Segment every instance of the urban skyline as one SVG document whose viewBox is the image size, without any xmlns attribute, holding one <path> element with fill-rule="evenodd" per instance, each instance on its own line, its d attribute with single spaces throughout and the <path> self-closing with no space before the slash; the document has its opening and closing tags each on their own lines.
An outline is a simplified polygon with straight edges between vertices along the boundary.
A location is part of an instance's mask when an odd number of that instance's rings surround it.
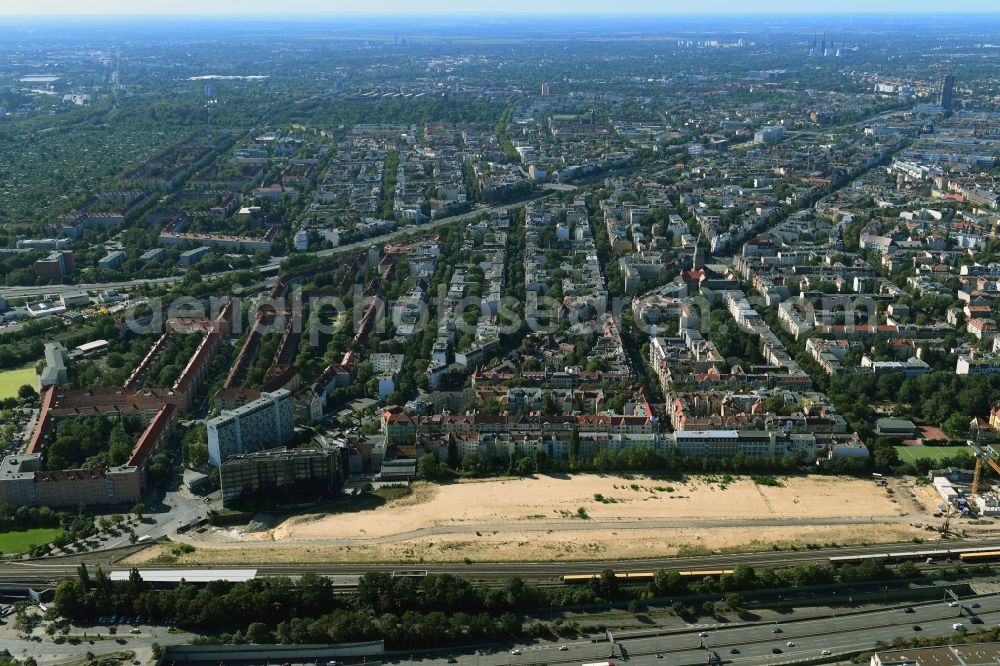
<svg viewBox="0 0 1000 666">
<path fill-rule="evenodd" d="M 898 3 L 884 0 L 846 0 L 833 6 L 825 5 L 807 6 L 788 0 L 765 0 L 748 5 L 730 0 L 708 0 L 695 5 L 677 2 L 658 3 L 645 0 L 626 0 L 611 5 L 593 0 L 548 0 L 544 2 L 517 0 L 470 5 L 449 0 L 431 0 L 416 8 L 410 3 L 399 0 L 376 0 L 372 2 L 349 0 L 328 3 L 317 0 L 289 0 L 282 4 L 279 13 L 273 3 L 262 0 L 217 0 L 207 3 L 190 0 L 150 0 L 139 5 L 125 0 L 88 0 L 82 3 L 71 0 L 42 0 L 34 3 L 23 5 L 11 3 L 0 7 L 0 16 L 65 15 L 69 16 L 92 15 L 246 15 L 268 16 L 297 14 L 320 15 L 432 15 L 591 14 L 610 15 L 644 14 L 667 15 L 730 14 L 853 14 L 894 13 L 899 10 Z M 961 0 L 947 5 L 946 13 L 997 13 L 997 6 L 989 0 Z M 944 12 L 941 3 L 924 0 L 916 0 L 907 4 L 907 14 Z"/>
</svg>

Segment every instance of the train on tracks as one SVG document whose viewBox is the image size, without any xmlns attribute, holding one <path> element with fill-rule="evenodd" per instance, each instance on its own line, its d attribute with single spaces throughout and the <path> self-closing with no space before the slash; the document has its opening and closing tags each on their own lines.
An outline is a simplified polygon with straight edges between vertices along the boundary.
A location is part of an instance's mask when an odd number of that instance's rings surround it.
<svg viewBox="0 0 1000 666">
<path fill-rule="evenodd" d="M 996 546 L 989 547 L 959 548 L 898 552 L 873 553 L 869 554 L 836 556 L 829 558 L 829 562 L 832 566 L 851 565 L 867 562 L 892 563 L 904 562 L 908 561 L 930 563 L 941 561 L 959 561 L 967 563 L 976 563 L 1000 560 L 1000 549 Z"/>
<path fill-rule="evenodd" d="M 1000 546 L 975 547 L 892 552 L 879 552 L 867 554 L 833 556 L 828 559 L 830 566 L 854 565 L 872 561 L 886 564 L 907 562 L 931 563 L 945 561 L 953 561 L 972 564 L 985 562 L 1000 561 Z M 615 572 L 615 578 L 622 583 L 645 583 L 653 580 L 656 572 Z M 733 573 L 733 569 L 719 569 L 679 571 L 680 576 L 694 578 L 715 577 Z M 586 573 L 584 574 L 568 574 L 561 577 L 562 582 L 566 584 L 584 584 L 602 578 L 602 573 Z"/>
<path fill-rule="evenodd" d="M 656 572 L 615 572 L 615 577 L 619 582 L 628 583 L 641 583 L 652 582 Z M 732 569 L 714 569 L 712 570 L 695 570 L 678 572 L 682 577 L 692 578 L 717 577 L 726 574 L 734 573 Z M 602 577 L 602 573 L 590 573 L 588 574 L 572 574 L 562 576 L 562 582 L 568 584 L 580 584 L 598 580 Z"/>
</svg>

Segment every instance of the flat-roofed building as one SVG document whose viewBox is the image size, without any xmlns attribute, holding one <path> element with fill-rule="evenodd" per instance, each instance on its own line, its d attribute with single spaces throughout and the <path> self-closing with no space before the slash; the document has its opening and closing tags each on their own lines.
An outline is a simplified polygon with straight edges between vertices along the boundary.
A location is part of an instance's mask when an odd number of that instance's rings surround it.
<svg viewBox="0 0 1000 666">
<path fill-rule="evenodd" d="M 189 267 L 195 264 L 208 254 L 209 248 L 206 246 L 193 248 L 182 253 L 179 258 L 180 265 L 183 267 Z"/>
<path fill-rule="evenodd" d="M 213 465 L 220 466 L 230 456 L 259 452 L 269 448 L 282 445 L 291 438 L 293 429 L 292 414 L 293 410 L 292 395 L 286 388 L 271 392 L 262 392 L 259 398 L 234 409 L 223 411 L 221 415 L 207 422 L 209 457 Z"/>
<path fill-rule="evenodd" d="M 965 644 L 877 651 L 871 657 L 870 666 L 994 666 L 1000 661 L 1000 642 Z"/>
<path fill-rule="evenodd" d="M 232 456 L 224 460 L 220 468 L 220 476 L 223 504 L 234 501 L 241 497 L 262 497 L 278 499 L 330 497 L 343 487 L 344 477 L 339 448 L 291 450 L 282 449 Z"/>
<path fill-rule="evenodd" d="M 44 387 L 64 384 L 68 382 L 67 360 L 67 351 L 61 343 L 57 342 L 49 342 L 44 344 L 44 352 L 45 366 L 42 370 L 39 379 L 40 386 Z"/>
<path fill-rule="evenodd" d="M 90 505 L 110 505 L 137 501 L 141 496 L 141 475 L 136 467 L 121 466 L 104 469 L 84 469 L 44 471 L 41 453 L 5 457 L 0 465 L 0 502 L 21 506 L 75 507 L 82 503 Z"/>
<path fill-rule="evenodd" d="M 110 252 L 98 261 L 98 267 L 107 270 L 113 270 L 119 268 L 126 260 L 125 252 L 119 251 Z"/>
</svg>

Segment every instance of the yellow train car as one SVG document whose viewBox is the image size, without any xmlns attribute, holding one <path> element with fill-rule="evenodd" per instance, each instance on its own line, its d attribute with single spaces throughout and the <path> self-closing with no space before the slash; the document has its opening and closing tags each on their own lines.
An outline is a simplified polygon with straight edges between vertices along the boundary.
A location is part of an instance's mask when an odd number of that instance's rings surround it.
<svg viewBox="0 0 1000 666">
<path fill-rule="evenodd" d="M 651 582 L 655 576 L 655 572 L 616 572 L 615 577 L 619 582 L 628 583 L 642 583 Z M 560 578 L 564 584 L 584 584 L 601 578 L 602 574 L 597 573 L 589 574 L 572 574 L 564 575 Z M 706 570 L 684 571 L 677 572 L 682 576 L 686 577 L 703 578 L 707 576 L 714 577 L 733 573 L 733 569 L 722 569 L 720 570 Z"/>
<path fill-rule="evenodd" d="M 616 572 L 615 575 L 616 580 L 626 583 L 642 583 L 652 581 L 655 575 L 654 572 Z M 597 573 L 591 574 L 574 574 L 562 576 L 562 582 L 566 584 L 575 584 L 588 583 L 593 580 L 600 579 L 603 574 Z"/>
<path fill-rule="evenodd" d="M 980 552 L 965 552 L 960 554 L 960 561 L 967 563 L 975 563 L 992 561 L 1000 559 L 1000 551 L 982 551 Z"/>
</svg>

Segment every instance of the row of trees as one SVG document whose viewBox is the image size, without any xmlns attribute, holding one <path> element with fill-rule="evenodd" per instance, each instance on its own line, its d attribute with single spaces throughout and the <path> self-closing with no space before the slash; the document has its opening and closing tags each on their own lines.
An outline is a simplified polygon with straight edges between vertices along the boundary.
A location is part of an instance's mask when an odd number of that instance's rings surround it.
<svg viewBox="0 0 1000 666">
<path fill-rule="evenodd" d="M 859 462 L 851 459 L 837 459 L 817 469 L 802 451 L 788 457 L 764 458 L 739 454 L 729 457 L 685 456 L 674 451 L 665 454 L 648 445 L 631 446 L 618 451 L 602 448 L 591 459 L 579 456 L 580 446 L 579 433 L 575 431 L 570 434 L 570 456 L 568 460 L 554 459 L 538 449 L 530 455 L 515 454 L 506 459 L 494 459 L 474 452 L 464 455 L 459 462 L 457 454 L 450 448 L 447 463 L 439 462 L 436 455 L 429 453 L 419 458 L 418 469 L 423 477 L 434 480 L 445 480 L 456 476 L 469 477 L 487 476 L 502 473 L 510 475 L 524 475 L 562 472 L 567 473 L 592 472 L 601 473 L 642 471 L 649 473 L 668 475 L 680 475 L 688 473 L 740 473 L 763 472 L 780 473 L 827 472 L 835 474 L 851 474 L 859 471 Z"/>
<path fill-rule="evenodd" d="M 100 568 L 93 575 L 81 564 L 76 578 L 62 581 L 54 594 L 58 613 L 72 620 L 86 620 L 109 614 L 137 615 L 202 633 L 216 632 L 215 641 L 262 643 L 314 643 L 385 639 L 389 647 L 441 645 L 510 639 L 524 634 L 520 615 L 538 608 L 563 608 L 598 603 L 720 593 L 730 610 L 739 610 L 743 592 L 812 585 L 905 579 L 918 575 L 912 564 L 892 570 L 875 562 L 835 569 L 815 564 L 775 570 L 757 570 L 743 563 L 721 578 L 694 579 L 660 569 L 651 582 L 641 586 L 623 586 L 611 570 L 606 570 L 587 585 L 551 588 L 528 585 L 520 578 L 511 578 L 501 587 L 478 586 L 451 574 L 431 575 L 416 579 L 371 572 L 361 577 L 355 593 L 338 594 L 328 578 L 309 574 L 296 581 L 286 578 L 257 579 L 242 583 L 216 581 L 200 587 L 184 583 L 172 589 L 155 591 L 144 583 L 135 569 L 126 581 L 113 582 Z"/>
</svg>

